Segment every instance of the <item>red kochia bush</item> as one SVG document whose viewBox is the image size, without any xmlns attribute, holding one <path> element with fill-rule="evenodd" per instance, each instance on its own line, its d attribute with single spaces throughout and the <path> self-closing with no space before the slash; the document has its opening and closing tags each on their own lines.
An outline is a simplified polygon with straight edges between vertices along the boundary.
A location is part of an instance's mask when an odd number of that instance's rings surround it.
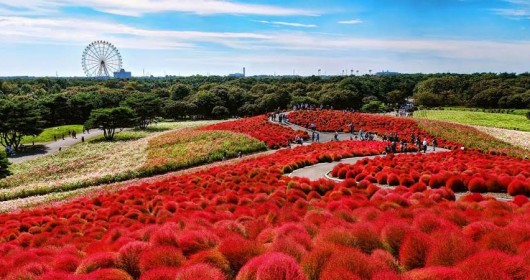
<svg viewBox="0 0 530 280">
<path fill-rule="evenodd" d="M 311 252 L 304 257 L 301 263 L 303 269 L 309 280 L 316 280 L 320 279 L 320 276 L 324 267 L 328 262 L 332 255 L 342 248 L 328 243 L 318 243 L 315 247 Z"/>
<path fill-rule="evenodd" d="M 129 274 L 122 270 L 113 268 L 107 268 L 105 269 L 97 270 L 89 274 L 87 278 L 89 279 L 98 280 L 133 280 L 133 278 Z"/>
<path fill-rule="evenodd" d="M 136 241 L 137 242 L 131 242 L 125 245 L 119 250 L 118 255 L 118 262 L 120 267 L 131 275 L 132 277 L 137 278 L 140 276 L 141 270 L 139 265 L 140 263 L 140 256 L 143 252 L 148 250 L 150 246 L 148 243 Z"/>
<path fill-rule="evenodd" d="M 153 247 L 148 250 L 141 253 L 140 256 L 139 266 L 141 271 L 144 272 L 154 268 L 161 267 L 179 267 L 185 262 L 185 258 L 180 250 L 174 247 L 166 246 L 156 246 L 158 247 Z"/>
<path fill-rule="evenodd" d="M 227 277 L 218 269 L 211 266 L 207 264 L 197 264 L 189 267 L 182 268 L 177 274 L 175 280 L 199 280 L 203 279 L 216 280 L 223 280 Z"/>
<path fill-rule="evenodd" d="M 473 192 L 482 193 L 487 192 L 486 181 L 482 178 L 478 177 L 474 177 L 476 178 L 473 178 L 469 181 L 468 186 L 469 191 Z"/>
<path fill-rule="evenodd" d="M 486 251 L 475 254 L 460 263 L 456 266 L 470 279 L 482 279 L 486 280 L 507 279 L 528 279 L 530 276 L 530 269 L 529 265 L 525 263 L 522 257 L 518 256 L 513 256 L 497 251 Z"/>
<path fill-rule="evenodd" d="M 402 185 L 408 187 L 412 186 L 415 182 L 411 175 L 406 174 L 402 174 L 399 178 L 400 185 Z"/>
<path fill-rule="evenodd" d="M 266 143 L 271 148 L 286 147 L 288 141 L 294 141 L 297 136 L 300 136 L 308 140 L 309 136 L 306 131 L 296 131 L 288 127 L 282 126 L 268 121 L 267 117 L 262 115 L 250 118 L 238 119 L 238 120 L 222 122 L 201 128 L 203 130 L 224 130 L 243 133 L 262 141 Z"/>
<path fill-rule="evenodd" d="M 275 280 L 279 279 L 302 280 L 307 280 L 300 266 L 294 258 L 281 253 L 267 253 L 251 260 L 240 270 L 236 278 L 238 280 Z"/>
<path fill-rule="evenodd" d="M 516 179 L 509 184 L 508 189 L 508 194 L 513 195 L 511 196 L 521 195 L 525 195 L 529 196 L 530 194 L 530 187 L 527 186 L 522 180 Z"/>
<path fill-rule="evenodd" d="M 337 277 L 342 277 L 338 279 L 349 279 L 345 276 L 354 278 L 359 276 L 359 279 L 369 279 L 378 271 L 386 271 L 390 270 L 389 267 L 378 266 L 382 264 L 373 261 L 369 256 L 364 254 L 360 250 L 344 247 L 338 247 L 336 252 L 332 255 L 324 266 L 321 273 L 321 279 L 326 280 L 337 279 Z"/>
<path fill-rule="evenodd" d="M 209 249 L 217 246 L 220 242 L 219 238 L 213 233 L 208 231 L 194 231 L 186 232 L 179 236 L 178 241 L 179 246 L 185 255 L 189 255 L 199 251 Z"/>
<path fill-rule="evenodd" d="M 476 250 L 475 245 L 471 240 L 463 236 L 457 231 L 439 231 L 432 235 L 432 240 L 434 241 L 431 245 L 426 260 L 427 266 L 452 266 L 473 254 Z"/>
<path fill-rule="evenodd" d="M 401 264 L 408 270 L 416 268 L 420 268 L 424 266 L 426 261 L 427 253 L 432 243 L 431 238 L 427 234 L 416 231 L 407 233 L 400 248 L 399 253 L 399 259 Z"/>
<path fill-rule="evenodd" d="M 105 252 L 103 253 L 97 253 L 89 256 L 82 261 L 78 267 L 76 271 L 77 274 L 84 274 L 89 273 L 96 270 L 106 268 L 113 268 L 117 267 L 117 256 L 115 253 Z"/>
<path fill-rule="evenodd" d="M 397 256 L 401 245 L 406 234 L 411 230 L 411 226 L 404 222 L 398 221 L 400 222 L 391 222 L 384 226 L 381 232 L 381 237 L 383 244 L 384 248 L 388 250 L 392 254 Z"/>
<path fill-rule="evenodd" d="M 465 277 L 467 276 L 460 271 L 454 268 L 437 266 L 429 267 L 411 270 L 404 275 L 405 279 L 424 280 L 453 280 L 457 279 L 458 280 L 470 279 Z"/>
<path fill-rule="evenodd" d="M 159 268 L 152 269 L 143 274 L 140 278 L 140 280 L 175 280 L 178 270 L 178 268 L 170 267 L 157 267 Z"/>
<path fill-rule="evenodd" d="M 53 267 L 55 271 L 71 272 L 75 272 L 80 263 L 80 258 L 76 256 L 70 254 L 66 254 L 64 255 L 58 256 L 55 262 Z"/>
<path fill-rule="evenodd" d="M 237 271 L 248 261 L 254 257 L 262 254 L 264 250 L 263 246 L 254 241 L 249 240 L 238 236 L 233 236 L 235 237 L 230 237 L 222 241 L 219 247 L 219 251 L 228 259 L 233 270 Z"/>
<path fill-rule="evenodd" d="M 446 188 L 447 187 L 450 189 L 455 192 L 462 192 L 467 190 L 467 189 L 464 182 L 463 181 L 459 176 L 452 176 L 447 180 L 446 184 Z"/>
<path fill-rule="evenodd" d="M 396 174 L 392 173 L 388 175 L 387 180 L 388 185 L 392 186 L 396 186 L 400 184 L 399 178 Z"/>
</svg>

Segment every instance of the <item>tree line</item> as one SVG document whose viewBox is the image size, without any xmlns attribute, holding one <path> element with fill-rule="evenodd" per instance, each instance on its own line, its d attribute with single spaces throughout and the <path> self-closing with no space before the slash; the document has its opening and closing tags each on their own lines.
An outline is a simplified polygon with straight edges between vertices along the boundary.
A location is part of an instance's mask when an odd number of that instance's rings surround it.
<svg viewBox="0 0 530 280">
<path fill-rule="evenodd" d="M 36 134 L 44 127 L 71 124 L 85 124 L 92 126 L 108 121 L 110 115 L 120 113 L 134 126 L 145 127 L 157 118 L 175 119 L 196 118 L 222 118 L 232 116 L 249 116 L 286 108 L 301 104 L 375 112 L 396 109 L 408 98 L 412 97 L 416 105 L 429 107 L 450 106 L 467 106 L 485 108 L 530 108 L 530 74 L 500 74 L 482 73 L 469 75 L 449 74 L 404 74 L 381 76 L 369 75 L 361 76 L 309 77 L 258 77 L 238 78 L 214 76 L 171 77 L 167 78 L 139 78 L 128 80 L 106 80 L 75 78 L 17 78 L 0 80 L 0 141 L 4 146 L 8 142 L 18 144 L 22 136 Z M 20 133 L 12 132 L 15 126 Z"/>
</svg>

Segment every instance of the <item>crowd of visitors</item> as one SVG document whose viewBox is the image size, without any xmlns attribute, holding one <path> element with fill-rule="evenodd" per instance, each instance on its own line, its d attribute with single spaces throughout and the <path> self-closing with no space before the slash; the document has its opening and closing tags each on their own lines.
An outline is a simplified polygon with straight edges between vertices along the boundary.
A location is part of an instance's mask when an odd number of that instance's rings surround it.
<svg viewBox="0 0 530 280">
<path fill-rule="evenodd" d="M 404 153 L 411 151 L 410 146 L 416 146 L 418 151 L 425 153 L 427 152 L 429 141 L 424 137 L 422 141 L 420 135 L 416 136 L 413 132 L 410 137 L 410 142 L 405 139 L 400 139 L 397 133 L 393 132 L 389 135 L 383 135 L 383 141 L 388 141 L 388 144 L 386 148 L 386 152 L 389 153 L 403 152 Z M 434 137 L 431 142 L 432 148 L 434 152 L 438 144 L 436 138 Z M 397 149 L 399 144 L 399 150 Z"/>
</svg>

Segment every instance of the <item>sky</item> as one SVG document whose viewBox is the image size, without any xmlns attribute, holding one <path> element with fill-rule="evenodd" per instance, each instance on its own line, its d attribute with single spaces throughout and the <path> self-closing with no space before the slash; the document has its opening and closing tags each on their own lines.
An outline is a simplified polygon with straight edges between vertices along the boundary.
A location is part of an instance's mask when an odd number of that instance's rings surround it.
<svg viewBox="0 0 530 280">
<path fill-rule="evenodd" d="M 530 0 L 274 0 L 0 0 L 0 76 L 84 76 L 81 59 L 85 47 L 97 39 L 111 42 L 121 53 L 124 68 L 135 76 L 150 75 L 223 75 L 239 72 L 245 67 L 247 75 L 317 75 L 320 68 L 322 75 L 339 75 L 345 72 L 362 75 L 370 72 L 389 71 L 405 73 L 421 73 L 530 72 Z"/>
</svg>

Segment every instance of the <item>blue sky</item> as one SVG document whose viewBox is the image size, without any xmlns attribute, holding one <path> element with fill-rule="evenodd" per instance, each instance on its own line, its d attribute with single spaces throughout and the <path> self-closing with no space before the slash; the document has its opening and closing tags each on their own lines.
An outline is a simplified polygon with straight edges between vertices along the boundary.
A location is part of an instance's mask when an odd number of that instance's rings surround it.
<svg viewBox="0 0 530 280">
<path fill-rule="evenodd" d="M 124 67 L 135 75 L 142 75 L 143 71 L 153 75 L 179 75 L 210 74 L 225 75 L 246 68 L 249 75 L 270 74 L 289 74 L 312 75 L 322 68 L 322 74 L 335 75 L 345 70 L 359 70 L 360 74 L 385 70 L 412 73 L 454 72 L 459 73 L 486 72 L 528 72 L 530 68 L 530 0 L 334 0 L 322 1 L 312 0 L 274 1 L 256 0 L 247 1 L 223 0 L 0 0 L 0 76 L 21 75 L 50 76 L 82 76 L 81 55 L 86 45 L 95 40 L 111 41 L 122 53 Z"/>
</svg>

